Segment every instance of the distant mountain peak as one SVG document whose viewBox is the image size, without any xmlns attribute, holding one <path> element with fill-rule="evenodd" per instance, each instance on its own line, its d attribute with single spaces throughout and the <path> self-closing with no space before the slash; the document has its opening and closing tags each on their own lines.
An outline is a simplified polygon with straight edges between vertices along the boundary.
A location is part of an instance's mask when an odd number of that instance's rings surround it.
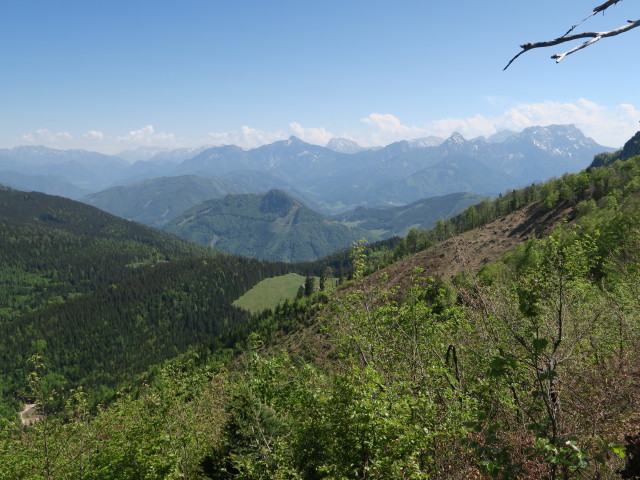
<svg viewBox="0 0 640 480">
<path fill-rule="evenodd" d="M 517 134 L 518 132 L 511 130 L 502 130 L 488 137 L 479 137 L 490 143 L 501 143 L 511 137 Z"/>
<path fill-rule="evenodd" d="M 20 152 L 20 153 L 24 152 L 34 154 L 46 154 L 56 150 L 42 145 L 26 145 L 24 146 L 19 146 L 15 147 L 10 151 L 16 152 Z"/>
<path fill-rule="evenodd" d="M 576 151 L 584 147 L 595 147 L 599 145 L 591 138 L 584 135 L 582 131 L 572 124 L 562 125 L 536 126 L 525 128 L 521 133 L 508 138 L 507 141 L 524 142 L 531 143 L 537 148 L 544 150 L 551 151 L 555 154 L 565 155 L 572 151 Z"/>
<path fill-rule="evenodd" d="M 165 230 L 193 241 L 212 246 L 222 251 L 269 260 L 298 262 L 310 261 L 348 247 L 355 240 L 362 237 L 363 231 L 328 221 L 325 217 L 309 208 L 280 190 L 273 189 L 265 194 L 248 194 L 228 195 L 223 199 L 211 200 L 190 209 L 171 221 L 165 226 Z"/>
<path fill-rule="evenodd" d="M 357 153 L 365 149 L 358 144 L 354 141 L 349 139 L 335 137 L 330 139 L 328 143 L 326 144 L 326 148 L 330 149 L 339 153 L 343 153 L 350 154 Z"/>
<path fill-rule="evenodd" d="M 521 133 L 522 136 L 537 137 L 543 136 L 546 137 L 573 137 L 581 139 L 586 138 L 582 131 L 573 124 L 565 124 L 563 125 L 533 126 L 525 128 Z"/>
<path fill-rule="evenodd" d="M 300 205 L 297 201 L 283 191 L 276 189 L 272 189 L 264 195 L 260 203 L 260 207 L 259 208 L 261 212 L 266 213 L 276 214 L 281 217 L 282 217 L 289 213 L 292 207 Z"/>
<path fill-rule="evenodd" d="M 435 147 L 443 143 L 445 139 L 440 137 L 434 136 L 429 136 L 408 140 L 409 145 L 413 148 Z"/>
<path fill-rule="evenodd" d="M 127 161 L 131 163 L 138 161 L 145 161 L 150 159 L 162 153 L 169 151 L 169 149 L 161 147 L 145 146 L 141 146 L 135 149 L 125 150 L 120 152 L 115 155 L 116 156 Z"/>
<path fill-rule="evenodd" d="M 450 137 L 445 140 L 445 141 L 440 145 L 446 147 L 444 148 L 454 147 L 462 145 L 466 142 L 466 139 L 458 132 L 453 132 Z"/>
<path fill-rule="evenodd" d="M 286 142 L 286 144 L 287 146 L 297 144 L 306 144 L 306 142 L 305 142 L 298 137 L 292 135 L 289 138 Z"/>
</svg>

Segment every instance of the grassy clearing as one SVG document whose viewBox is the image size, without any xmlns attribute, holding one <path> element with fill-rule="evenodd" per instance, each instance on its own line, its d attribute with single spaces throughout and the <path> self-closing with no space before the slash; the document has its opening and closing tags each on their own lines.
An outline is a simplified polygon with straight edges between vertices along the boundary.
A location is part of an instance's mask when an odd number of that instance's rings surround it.
<svg viewBox="0 0 640 480">
<path fill-rule="evenodd" d="M 259 283 L 234 302 L 235 306 L 245 309 L 253 313 L 258 313 L 267 308 L 273 308 L 286 299 L 295 299 L 299 286 L 305 283 L 305 277 L 294 273 L 266 279 Z M 319 283 L 316 278 L 316 285 Z"/>
</svg>

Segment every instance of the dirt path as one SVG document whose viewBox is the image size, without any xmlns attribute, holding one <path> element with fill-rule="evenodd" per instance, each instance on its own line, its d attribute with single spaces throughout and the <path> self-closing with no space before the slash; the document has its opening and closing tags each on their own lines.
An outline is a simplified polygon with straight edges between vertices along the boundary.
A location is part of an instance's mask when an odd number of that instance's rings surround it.
<svg viewBox="0 0 640 480">
<path fill-rule="evenodd" d="M 36 404 L 25 404 L 23 409 L 20 413 L 21 423 L 24 425 L 32 425 L 40 420 L 44 417 L 38 412 Z"/>
</svg>

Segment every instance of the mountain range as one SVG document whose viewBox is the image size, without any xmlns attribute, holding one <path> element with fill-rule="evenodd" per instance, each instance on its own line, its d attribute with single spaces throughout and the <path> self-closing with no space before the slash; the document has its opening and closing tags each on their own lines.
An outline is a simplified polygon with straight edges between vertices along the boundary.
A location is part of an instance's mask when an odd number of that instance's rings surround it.
<svg viewBox="0 0 640 480">
<path fill-rule="evenodd" d="M 232 145 L 217 147 L 168 151 L 129 152 L 122 155 L 128 158 L 146 158 L 132 163 L 118 157 L 80 150 L 55 150 L 42 147 L 22 147 L 0 150 L 0 182 L 11 186 L 44 189 L 41 179 L 34 178 L 30 183 L 23 176 L 18 183 L 15 174 L 31 176 L 49 175 L 46 187 L 51 192 L 77 199 L 86 193 L 95 193 L 116 186 L 136 186 L 145 180 L 188 175 L 217 178 L 222 181 L 234 183 L 251 175 L 271 178 L 270 185 L 232 185 L 229 192 L 262 193 L 273 187 L 295 194 L 309 205 L 327 214 L 344 212 L 359 206 L 401 205 L 428 197 L 463 191 L 485 194 L 493 194 L 585 168 L 597 153 L 613 151 L 598 144 L 571 125 L 555 125 L 544 127 L 531 127 L 519 132 L 502 132 L 491 137 L 468 140 L 456 133 L 445 140 L 432 137 L 393 143 L 382 148 L 364 149 L 351 140 L 335 139 L 324 147 L 307 143 L 295 137 L 249 150 Z M 120 191 L 115 191 L 112 198 L 105 194 L 99 206 L 109 211 L 115 211 Z"/>
</svg>

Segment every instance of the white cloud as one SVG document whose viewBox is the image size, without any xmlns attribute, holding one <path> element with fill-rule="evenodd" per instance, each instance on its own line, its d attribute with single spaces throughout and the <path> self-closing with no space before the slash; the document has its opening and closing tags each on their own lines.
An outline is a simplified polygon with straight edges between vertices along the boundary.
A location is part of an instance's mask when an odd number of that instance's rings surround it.
<svg viewBox="0 0 640 480">
<path fill-rule="evenodd" d="M 236 145 L 246 149 L 255 148 L 259 146 L 288 138 L 287 133 L 282 131 L 268 132 L 246 126 L 242 126 L 240 130 L 236 130 L 225 132 L 212 132 L 208 134 L 207 143 L 211 143 L 214 145 Z"/>
<path fill-rule="evenodd" d="M 371 128 L 355 136 L 357 141 L 364 146 L 385 145 L 394 141 L 422 137 L 431 135 L 446 137 L 457 131 L 467 138 L 490 135 L 505 129 L 519 131 L 531 126 L 558 124 L 575 124 L 584 134 L 593 138 L 603 145 L 616 147 L 621 146 L 639 129 L 640 110 L 629 104 L 624 104 L 614 107 L 606 107 L 585 99 L 580 99 L 575 102 L 559 102 L 547 101 L 516 106 L 507 110 L 497 117 L 489 118 L 479 114 L 466 118 L 447 118 L 431 121 L 422 126 L 412 126 L 403 124 L 398 118 L 391 114 L 372 113 L 361 121 Z"/>
<path fill-rule="evenodd" d="M 304 127 L 296 122 L 289 123 L 289 130 L 296 136 L 308 143 L 325 146 L 327 143 L 334 135 L 328 131 L 323 127 L 318 128 L 316 127 Z"/>
<path fill-rule="evenodd" d="M 87 140 L 91 140 L 102 141 L 104 140 L 104 135 L 101 131 L 91 130 L 83 135 L 83 138 Z"/>
<path fill-rule="evenodd" d="M 67 142 L 73 139 L 73 137 L 70 133 L 66 132 L 52 132 L 48 129 L 39 129 L 32 132 L 27 133 L 21 136 L 20 140 L 30 143 L 40 143 L 44 144 L 61 143 Z"/>
<path fill-rule="evenodd" d="M 433 121 L 427 125 L 427 130 L 429 134 L 441 137 L 448 137 L 451 133 L 456 132 L 460 133 L 466 138 L 471 138 L 479 136 L 486 136 L 491 135 L 497 132 L 496 126 L 490 120 L 479 114 L 473 117 L 461 119 L 449 118 Z"/>
<path fill-rule="evenodd" d="M 622 146 L 638 129 L 638 122 L 640 118 L 640 112 L 633 105 L 625 104 L 619 105 L 613 108 L 602 106 L 585 99 L 580 99 L 574 103 L 566 102 L 566 103 L 547 101 L 533 104 L 523 105 L 507 110 L 501 117 L 495 120 L 495 125 L 500 129 L 506 129 L 521 130 L 529 126 L 555 124 L 574 124 L 586 134 L 605 146 Z"/>
<path fill-rule="evenodd" d="M 224 132 L 212 132 L 208 134 L 207 142 L 216 145 L 236 145 L 246 149 L 256 148 L 260 146 L 278 141 L 285 140 L 292 136 L 298 137 L 304 141 L 312 144 L 325 145 L 334 135 L 323 127 L 305 127 L 296 122 L 291 122 L 286 130 L 279 130 L 271 132 L 253 128 L 248 126 L 242 126 L 239 130 L 235 130 Z"/>
<path fill-rule="evenodd" d="M 146 125 L 140 129 L 129 131 L 127 135 L 117 137 L 116 142 L 140 146 L 152 146 L 174 147 L 182 146 L 180 141 L 173 133 L 160 132 L 156 132 L 153 125 Z"/>
<path fill-rule="evenodd" d="M 248 149 L 286 139 L 294 135 L 311 144 L 325 145 L 332 136 L 351 139 L 363 146 L 384 146 L 396 141 L 423 137 L 431 135 L 446 137 L 457 131 L 467 138 L 490 135 L 504 129 L 520 131 L 529 126 L 557 124 L 574 124 L 586 134 L 605 146 L 621 147 L 639 128 L 640 110 L 634 105 L 603 106 L 586 99 L 579 99 L 573 102 L 560 102 L 548 101 L 514 106 L 493 117 L 487 117 L 480 114 L 462 118 L 445 118 L 429 121 L 421 125 L 407 125 L 392 113 L 372 113 L 362 119 L 359 127 L 353 130 L 338 133 L 321 126 L 308 127 L 292 121 L 284 128 L 272 131 L 263 130 L 244 125 L 236 130 L 209 133 L 205 138 L 187 140 L 170 133 L 156 131 L 153 125 L 147 125 L 139 129 L 134 129 L 123 135 L 106 134 L 98 130 L 92 130 L 76 135 L 64 131 L 54 132 L 48 129 L 40 129 L 22 135 L 19 139 L 22 143 L 47 145 L 56 148 L 81 148 L 115 153 L 125 148 L 135 148 L 139 146 L 153 146 L 169 148 L 207 144 L 221 145 L 232 144 Z"/>
<path fill-rule="evenodd" d="M 360 136 L 358 143 L 364 146 L 385 145 L 396 141 L 427 136 L 431 133 L 425 128 L 421 127 L 403 125 L 399 119 L 391 114 L 371 113 L 361 121 L 370 126 L 372 129 Z"/>
</svg>

